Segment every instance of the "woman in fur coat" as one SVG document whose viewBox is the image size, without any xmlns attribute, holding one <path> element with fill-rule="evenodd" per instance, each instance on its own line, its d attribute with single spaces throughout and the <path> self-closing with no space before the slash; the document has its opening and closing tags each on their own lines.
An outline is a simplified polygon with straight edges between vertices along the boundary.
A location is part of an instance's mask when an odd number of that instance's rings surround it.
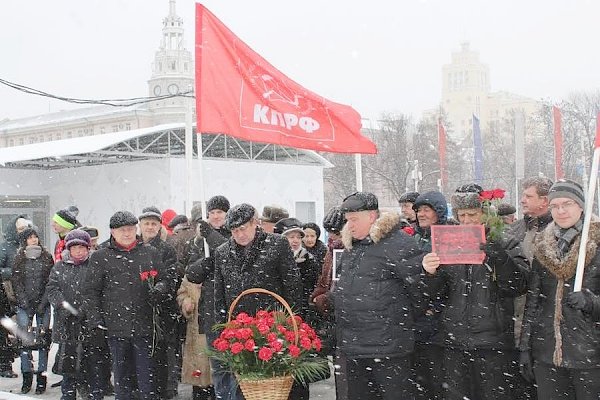
<svg viewBox="0 0 600 400">
<path fill-rule="evenodd" d="M 574 293 L 573 288 L 583 224 L 584 204 L 584 194 L 580 185 L 572 181 L 559 180 L 551 188 L 548 195 L 553 222 L 535 238 L 534 256 L 521 338 L 521 371 L 526 379 L 536 379 L 538 398 L 546 400 L 562 399 L 585 400 L 598 399 L 600 391 L 600 253 L 598 249 L 600 242 L 600 222 L 592 222 L 587 245 L 582 290 Z"/>
<path fill-rule="evenodd" d="M 187 321 L 187 327 L 185 341 L 183 349 L 183 358 L 181 382 L 185 384 L 189 384 L 193 385 L 193 400 L 205 400 L 214 399 L 214 390 L 211 383 L 211 373 L 209 360 L 204 351 L 207 347 L 206 334 L 199 334 L 198 313 L 198 306 L 201 290 L 201 284 L 195 284 L 190 282 L 184 278 L 178 291 L 177 298 L 182 314 Z"/>
</svg>

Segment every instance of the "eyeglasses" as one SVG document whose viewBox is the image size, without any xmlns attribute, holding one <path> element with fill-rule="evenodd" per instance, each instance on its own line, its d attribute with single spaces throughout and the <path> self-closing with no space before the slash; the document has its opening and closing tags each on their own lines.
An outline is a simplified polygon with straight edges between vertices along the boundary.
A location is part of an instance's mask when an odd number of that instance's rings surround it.
<svg viewBox="0 0 600 400">
<path fill-rule="evenodd" d="M 561 209 L 565 210 L 565 211 L 572 208 L 577 204 L 574 200 L 569 200 L 561 204 L 550 204 L 549 207 L 550 211 L 557 211 Z"/>
</svg>

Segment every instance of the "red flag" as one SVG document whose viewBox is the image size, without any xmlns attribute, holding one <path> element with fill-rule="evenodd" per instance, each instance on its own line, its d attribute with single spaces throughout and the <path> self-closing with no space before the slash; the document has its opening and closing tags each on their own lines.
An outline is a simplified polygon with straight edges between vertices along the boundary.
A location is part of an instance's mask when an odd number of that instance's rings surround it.
<svg viewBox="0 0 600 400">
<path fill-rule="evenodd" d="M 304 88 L 287 77 L 240 40 L 219 20 L 201 4 L 196 4 L 196 83 L 197 131 L 203 133 L 222 133 L 246 140 L 328 152 L 373 154 L 377 152 L 375 145 L 360 133 L 361 125 L 360 115 L 351 107 L 332 102 Z"/>
<path fill-rule="evenodd" d="M 559 108 L 553 105 L 553 115 L 554 137 L 555 168 L 555 181 L 564 177 L 564 172 L 562 168 L 562 151 L 563 143 L 561 123 L 561 112 Z"/>
<path fill-rule="evenodd" d="M 596 123 L 597 121 L 596 128 L 595 147 L 596 148 L 600 148 L 600 111 L 597 116 L 597 118 Z"/>
<path fill-rule="evenodd" d="M 447 171 L 446 148 L 446 132 L 445 128 L 442 123 L 441 118 L 438 118 L 438 136 L 439 158 L 440 175 L 441 183 L 441 191 L 443 192 L 446 186 L 447 182 Z"/>
</svg>

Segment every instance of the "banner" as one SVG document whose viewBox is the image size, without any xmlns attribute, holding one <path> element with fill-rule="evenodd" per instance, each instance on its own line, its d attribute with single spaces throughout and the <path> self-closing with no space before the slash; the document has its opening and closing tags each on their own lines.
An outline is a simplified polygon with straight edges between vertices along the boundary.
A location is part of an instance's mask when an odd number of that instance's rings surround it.
<svg viewBox="0 0 600 400">
<path fill-rule="evenodd" d="M 472 117 L 473 123 L 473 137 L 474 159 L 474 178 L 476 183 L 482 185 L 483 181 L 483 151 L 481 134 L 480 127 L 480 121 L 473 113 Z"/>
<path fill-rule="evenodd" d="M 196 89 L 197 131 L 201 133 L 222 133 L 246 140 L 328 152 L 373 154 L 377 152 L 375 145 L 361 134 L 361 117 L 352 107 L 330 101 L 306 89 L 290 79 L 270 64 L 237 37 L 219 20 L 201 4 L 196 4 L 196 43 L 195 47 L 196 65 Z"/>
<path fill-rule="evenodd" d="M 447 166 L 446 151 L 446 131 L 443 125 L 441 118 L 438 118 L 438 137 L 439 157 L 439 161 L 441 186 L 440 191 L 444 192 L 447 184 L 448 178 Z"/>
<path fill-rule="evenodd" d="M 564 178 L 564 172 L 562 166 L 562 153 L 563 149 L 562 126 L 562 119 L 561 112 L 559 108 L 554 105 L 552 109 L 553 115 L 554 143 L 555 167 L 555 180 L 559 179 Z"/>
</svg>

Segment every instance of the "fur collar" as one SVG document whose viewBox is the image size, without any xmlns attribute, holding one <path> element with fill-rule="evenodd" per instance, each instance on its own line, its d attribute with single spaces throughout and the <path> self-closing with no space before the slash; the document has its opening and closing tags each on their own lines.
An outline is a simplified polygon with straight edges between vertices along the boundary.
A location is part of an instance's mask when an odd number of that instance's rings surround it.
<svg viewBox="0 0 600 400">
<path fill-rule="evenodd" d="M 567 280 L 575 275 L 581 238 L 581 234 L 575 239 L 569 251 L 564 258 L 560 257 L 557 244 L 557 240 L 554 234 L 555 223 L 551 222 L 535 239 L 534 252 L 535 256 L 545 268 L 546 268 L 558 279 Z M 591 224 L 589 234 L 589 239 L 587 244 L 585 266 L 589 265 L 597 250 L 600 243 L 600 223 L 596 217 Z"/>
<path fill-rule="evenodd" d="M 369 232 L 369 236 L 373 243 L 377 243 L 386 237 L 395 229 L 399 226 L 401 218 L 399 214 L 394 212 L 381 212 L 379 217 L 372 225 Z M 341 232 L 342 240 L 345 249 L 351 249 L 353 246 L 353 237 L 346 224 Z"/>
</svg>

